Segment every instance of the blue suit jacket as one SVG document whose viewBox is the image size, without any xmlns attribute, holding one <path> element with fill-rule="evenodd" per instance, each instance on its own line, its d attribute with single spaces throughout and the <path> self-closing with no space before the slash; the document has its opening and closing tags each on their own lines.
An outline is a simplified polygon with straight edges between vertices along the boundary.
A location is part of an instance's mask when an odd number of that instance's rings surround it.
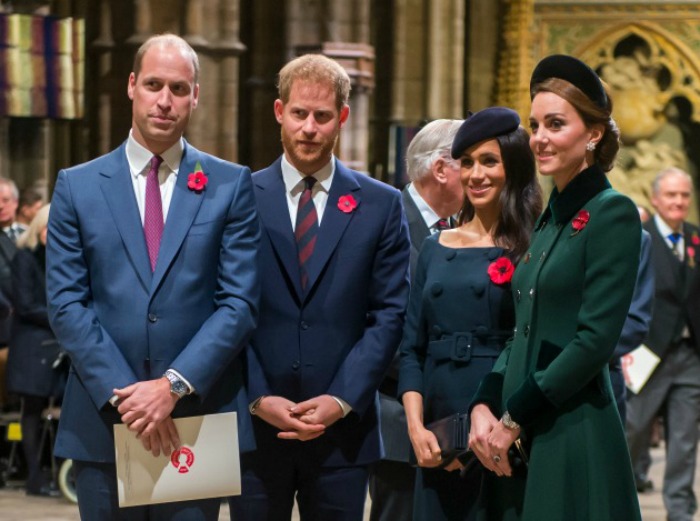
<svg viewBox="0 0 700 521">
<path fill-rule="evenodd" d="M 642 230 L 642 235 L 639 266 L 631 305 L 621 333 L 620 338 L 614 352 L 613 359 L 618 358 L 630 352 L 639 346 L 644 340 L 649 330 L 649 325 L 651 321 L 654 300 L 655 282 L 654 270 L 652 265 L 651 242 L 650 234 L 646 230 Z"/>
<path fill-rule="evenodd" d="M 110 153 L 83 165 L 59 172 L 51 207 L 47 252 L 47 292 L 51 324 L 63 348 L 70 354 L 72 365 L 66 389 L 55 451 L 58 455 L 88 461 L 114 461 L 112 425 L 120 421 L 117 411 L 108 402 L 114 388 L 122 388 L 138 381 L 160 378 L 168 367 L 179 371 L 195 388 L 197 392 L 178 401 L 173 417 L 228 411 L 245 406 L 247 399 L 242 384 L 242 362 L 237 358 L 255 326 L 259 297 L 259 284 L 256 258 L 259 245 L 259 230 L 249 170 L 201 152 L 186 144 L 171 202 L 155 272 L 151 272 L 144 235 L 127 162 L 124 145 Z M 202 193 L 189 190 L 186 183 L 198 160 L 209 181 Z M 239 434 L 242 448 L 249 448 L 253 442 L 248 414 L 242 414 Z"/>
<path fill-rule="evenodd" d="M 362 465 L 378 459 L 382 452 L 378 426 L 377 389 L 400 341 L 408 291 L 409 237 L 399 191 L 348 168 L 338 161 L 308 272 L 309 278 L 306 294 L 301 290 L 297 250 L 287 206 L 280 160 L 252 176 L 263 231 L 260 256 L 262 287 L 260 322 L 248 352 L 248 383 L 250 396 L 280 395 L 297 402 L 324 394 L 334 395 L 346 401 L 354 409 L 347 417 L 338 421 L 316 440 L 304 442 L 303 447 L 317 463 L 332 466 Z M 276 439 L 277 430 L 256 417 L 254 421 L 258 451 L 262 454 L 270 448 L 284 449 L 297 442 Z M 357 209 L 348 213 L 338 210 L 338 197 L 350 194 L 357 202 Z"/>
</svg>

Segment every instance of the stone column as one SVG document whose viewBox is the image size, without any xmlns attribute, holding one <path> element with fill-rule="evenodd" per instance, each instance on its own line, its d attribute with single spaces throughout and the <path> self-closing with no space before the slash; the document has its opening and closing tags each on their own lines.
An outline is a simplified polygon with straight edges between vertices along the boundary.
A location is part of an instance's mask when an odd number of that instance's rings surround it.
<svg viewBox="0 0 700 521">
<path fill-rule="evenodd" d="M 134 0 L 135 16 L 134 20 L 135 24 L 135 31 L 128 40 L 128 42 L 137 46 L 144 42 L 152 33 L 152 21 L 150 0 Z"/>
<path fill-rule="evenodd" d="M 363 171 L 368 170 L 369 112 L 369 97 L 374 86 L 374 49 L 368 44 L 369 30 L 369 0 L 289 0 L 287 24 L 288 42 L 291 57 L 311 52 L 321 53 L 339 62 L 347 70 L 352 82 L 352 90 L 350 100 L 350 117 L 342 131 L 336 153 L 338 157 L 351 167 Z M 366 39 L 361 42 L 358 38 Z"/>
<path fill-rule="evenodd" d="M 187 6 L 185 10 L 185 33 L 184 38 L 194 47 L 207 44 L 206 39 L 203 34 L 203 7 L 202 0 L 187 0 Z"/>
<path fill-rule="evenodd" d="M 463 116 L 463 96 L 464 26 L 464 2 L 460 0 L 433 0 L 428 3 L 428 42 L 426 46 L 428 55 L 427 86 L 427 111 L 425 115 L 427 119 L 450 118 L 459 118 Z"/>
<path fill-rule="evenodd" d="M 534 0 L 504 0 L 505 14 L 503 20 L 501 53 L 499 58 L 498 67 L 496 99 L 497 104 L 511 107 L 519 112 L 522 120 L 526 121 L 529 114 L 529 79 L 533 68 L 531 48 L 533 43 L 534 5 Z"/>
<path fill-rule="evenodd" d="M 238 145 L 239 130 L 238 132 L 240 84 L 239 65 L 241 53 L 245 51 L 245 46 L 239 41 L 240 23 L 240 8 L 239 1 L 222 0 L 220 9 L 221 19 L 221 37 L 217 43 L 217 50 L 222 55 L 221 63 L 220 92 L 221 118 L 219 130 L 219 151 L 223 157 L 238 160 L 239 156 Z"/>
<path fill-rule="evenodd" d="M 92 105 L 94 112 L 93 118 L 96 125 L 93 130 L 96 140 L 96 148 L 92 154 L 97 155 L 105 153 L 112 148 L 112 134 L 111 130 L 112 116 L 112 100 L 116 93 L 116 86 L 117 78 L 112 75 L 113 52 L 115 47 L 112 29 L 112 23 L 113 19 L 110 0 L 101 0 L 99 10 L 99 33 L 97 39 L 92 43 L 91 48 L 94 57 L 93 62 L 96 66 L 96 77 L 91 78 L 86 74 L 86 81 L 97 85 L 93 89 L 96 99 L 92 100 Z"/>
<path fill-rule="evenodd" d="M 424 53 L 426 43 L 423 16 L 423 0 L 395 0 L 394 27 L 394 66 L 392 86 L 392 101 L 391 120 L 403 123 L 409 121 L 416 123 L 424 117 L 424 96 L 423 79 L 425 75 L 424 65 L 426 60 Z"/>
</svg>

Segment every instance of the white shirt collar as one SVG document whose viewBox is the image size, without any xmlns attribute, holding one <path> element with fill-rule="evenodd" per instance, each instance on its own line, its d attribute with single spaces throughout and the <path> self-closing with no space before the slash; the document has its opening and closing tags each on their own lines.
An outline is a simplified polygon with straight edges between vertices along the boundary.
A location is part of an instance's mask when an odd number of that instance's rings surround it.
<svg viewBox="0 0 700 521">
<path fill-rule="evenodd" d="M 408 186 L 408 191 L 427 226 L 430 228 L 434 227 L 434 226 L 441 217 L 433 210 L 417 191 L 412 182 Z"/>
<path fill-rule="evenodd" d="M 130 130 L 126 145 L 126 154 L 130 169 L 131 175 L 135 177 L 144 172 L 154 154 L 137 142 Z M 163 159 L 163 163 L 168 167 L 170 171 L 177 175 L 184 150 L 184 141 L 181 137 L 176 143 L 160 155 Z"/>
<path fill-rule="evenodd" d="M 287 192 L 293 195 L 297 192 L 303 191 L 301 182 L 305 176 L 296 169 L 287 159 L 283 154 L 281 165 L 283 180 Z M 327 193 L 329 192 L 335 172 L 335 158 L 333 155 L 330 161 L 323 167 L 312 175 L 317 181 L 317 186 L 321 186 L 323 190 Z"/>
<path fill-rule="evenodd" d="M 654 220 L 658 230 L 663 237 L 668 240 L 668 236 L 673 233 L 676 233 L 663 219 L 659 214 L 654 214 Z M 681 239 L 683 235 L 682 228 L 681 228 Z"/>
</svg>

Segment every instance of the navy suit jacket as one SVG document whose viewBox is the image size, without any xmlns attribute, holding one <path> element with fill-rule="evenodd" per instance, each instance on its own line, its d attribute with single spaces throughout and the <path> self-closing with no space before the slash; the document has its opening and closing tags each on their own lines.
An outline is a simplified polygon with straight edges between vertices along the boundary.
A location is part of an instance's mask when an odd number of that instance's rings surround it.
<svg viewBox="0 0 700 521">
<path fill-rule="evenodd" d="M 46 303 L 45 273 L 43 264 L 40 259 L 43 254 L 43 247 L 39 247 L 36 251 L 25 249 L 18 249 L 12 261 L 12 271 L 13 275 L 11 301 L 13 305 L 12 324 L 6 374 L 6 385 L 9 392 L 43 397 L 54 396 L 60 397 L 63 391 L 62 386 L 65 379 L 65 372 L 53 368 L 53 364 L 59 355 L 59 346 L 49 324 Z"/>
<path fill-rule="evenodd" d="M 263 231 L 260 256 L 262 287 L 260 321 L 248 352 L 248 385 L 251 399 L 262 395 L 279 395 L 296 402 L 327 394 L 342 398 L 353 408 L 350 414 L 333 425 L 318 439 L 302 443 L 315 463 L 331 466 L 363 465 L 378 459 L 382 453 L 378 424 L 377 389 L 400 341 L 408 292 L 409 237 L 399 191 L 347 167 L 338 161 L 313 254 L 309 262 L 307 292 L 301 290 L 297 250 L 287 205 L 280 160 L 252 176 Z M 297 442 L 276 439 L 277 430 L 255 417 L 256 441 L 259 453 L 264 454 L 270 448 L 282 450 Z M 358 206 L 346 214 L 336 204 L 342 195 L 352 195 Z"/>
<path fill-rule="evenodd" d="M 113 389 L 162 376 L 166 368 L 176 369 L 195 387 L 196 393 L 179 400 L 173 412 L 174 417 L 229 411 L 246 406 L 247 400 L 242 384 L 242 361 L 237 356 L 249 339 L 256 322 L 259 299 L 257 260 L 260 234 L 249 170 L 203 153 L 186 143 L 154 272 L 152 273 L 124 146 L 91 162 L 59 172 L 51 206 L 47 250 L 47 293 L 51 325 L 63 348 L 70 354 L 72 366 L 66 388 L 55 451 L 58 455 L 82 460 L 110 462 L 114 460 L 112 425 L 120 420 L 117 410 L 108 403 Z M 209 184 L 199 193 L 187 189 L 188 175 L 199 161 Z M 249 415 L 240 413 L 240 448 L 250 448 L 253 443 Z"/>
<path fill-rule="evenodd" d="M 411 243 L 410 269 L 411 281 L 416 274 L 415 273 L 419 253 L 423 243 L 426 238 L 432 234 L 410 193 L 407 185 L 402 191 L 402 198 L 408 223 Z M 395 376 L 398 377 L 398 371 Z"/>
<path fill-rule="evenodd" d="M 646 345 L 662 358 L 672 343 L 679 340 L 685 325 L 689 326 L 693 345 L 700 352 L 700 288 L 700 229 L 688 222 L 683 223 L 683 232 L 686 250 L 683 262 L 678 262 L 656 225 L 654 219 L 650 219 L 642 226 L 651 234 L 652 244 L 652 261 L 654 268 L 656 282 L 654 308 Z M 687 252 L 692 251 L 692 256 Z"/>
<path fill-rule="evenodd" d="M 651 235 L 643 228 L 642 235 L 639 265 L 632 302 L 613 356 L 616 359 L 630 352 L 641 345 L 648 333 L 652 314 L 655 286 L 655 277 L 652 263 L 651 244 Z"/>
</svg>

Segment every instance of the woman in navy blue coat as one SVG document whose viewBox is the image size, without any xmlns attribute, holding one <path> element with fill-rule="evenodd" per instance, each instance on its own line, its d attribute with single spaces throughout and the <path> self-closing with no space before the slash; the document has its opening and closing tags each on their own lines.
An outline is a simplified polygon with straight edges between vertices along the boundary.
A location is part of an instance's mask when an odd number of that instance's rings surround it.
<svg viewBox="0 0 700 521">
<path fill-rule="evenodd" d="M 27 231 L 18 240 L 18 250 L 12 262 L 12 290 L 11 299 L 14 310 L 7 366 L 7 391 L 19 395 L 22 401 L 22 417 L 21 421 L 23 437 L 22 445 L 28 468 L 28 476 L 26 484 L 27 493 L 33 495 L 58 495 L 56 491 L 51 490 L 42 474 L 38 455 L 41 412 L 47 406 L 49 397 L 61 394 L 61 373 L 52 367 L 59 354 L 59 346 L 51 330 L 47 316 L 45 278 L 45 248 L 49 206 L 47 205 L 38 212 Z"/>
<path fill-rule="evenodd" d="M 435 435 L 425 427 L 429 423 L 457 412 L 466 412 L 480 381 L 492 368 L 514 326 L 514 306 L 510 290 L 510 278 L 515 265 L 528 246 L 530 231 L 541 208 L 541 195 L 526 131 L 521 127 L 518 114 L 507 108 L 493 107 L 478 112 L 467 119 L 459 130 L 452 147 L 452 157 L 460 161 L 462 182 L 466 196 L 457 228 L 426 238 L 419 256 L 400 352 L 399 394 L 406 410 L 409 434 L 419 467 L 416 482 L 413 519 L 458 521 L 473 519 L 481 488 L 482 469 L 476 466 L 463 473 L 460 460 L 444 461 Z"/>
</svg>

